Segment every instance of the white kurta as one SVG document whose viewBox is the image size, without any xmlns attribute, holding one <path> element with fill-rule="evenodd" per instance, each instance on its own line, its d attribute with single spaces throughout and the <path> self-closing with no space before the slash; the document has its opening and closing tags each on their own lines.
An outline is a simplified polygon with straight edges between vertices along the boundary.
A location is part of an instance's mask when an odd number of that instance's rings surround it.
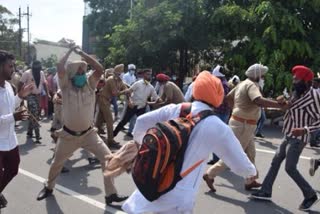
<svg viewBox="0 0 320 214">
<path fill-rule="evenodd" d="M 193 85 L 193 81 L 188 87 L 187 91 L 184 97 L 186 102 L 191 102 L 192 97 Z"/>
<path fill-rule="evenodd" d="M 15 126 L 15 120 L 13 115 L 15 111 L 15 110 L 19 105 L 21 101 L 21 99 L 16 95 L 15 97 L 12 87 L 9 82 L 5 81 L 5 83 L 4 88 L 0 87 L 0 151 L 9 151 L 15 148 L 18 144 L 17 135 L 16 137 L 15 129 L 14 124 Z"/>
<path fill-rule="evenodd" d="M 253 164 L 251 163 L 231 129 L 216 116 L 211 116 L 206 118 L 195 127 L 190 136 L 188 147 L 186 151 L 182 170 L 183 172 L 199 160 L 206 160 L 210 154 L 213 152 L 223 160 L 234 173 L 246 178 L 256 175 L 256 170 Z M 206 161 L 204 161 L 201 165 L 194 170 L 178 183 L 174 189 L 152 202 L 149 201 L 137 190 L 132 194 L 122 207 L 125 212 L 130 213 L 159 212 L 167 213 L 170 209 L 171 213 L 192 213 L 197 192 L 199 188 L 202 176 L 206 168 Z M 181 105 L 170 104 L 161 108 L 138 117 L 133 133 L 135 141 L 141 144 L 144 135 L 147 129 L 155 125 L 157 122 L 170 120 L 179 117 Z M 196 101 L 192 103 L 192 114 L 194 115 L 201 111 L 210 109 L 209 105 Z M 176 212 L 171 211 L 176 209 Z"/>
</svg>

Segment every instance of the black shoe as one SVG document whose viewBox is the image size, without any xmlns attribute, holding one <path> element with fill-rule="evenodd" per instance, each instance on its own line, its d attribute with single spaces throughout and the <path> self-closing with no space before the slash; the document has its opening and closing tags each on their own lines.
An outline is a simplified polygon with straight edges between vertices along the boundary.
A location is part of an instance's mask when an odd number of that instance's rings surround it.
<svg viewBox="0 0 320 214">
<path fill-rule="evenodd" d="M 51 190 L 46 187 L 44 187 L 39 193 L 37 197 L 38 202 L 39 201 L 44 199 L 52 195 L 53 190 Z"/>
<path fill-rule="evenodd" d="M 36 144 L 42 144 L 40 140 L 38 139 L 35 139 L 37 140 L 33 142 Z"/>
<path fill-rule="evenodd" d="M 318 168 L 319 164 L 318 165 L 318 160 L 316 159 L 311 158 L 310 161 L 310 165 L 309 172 L 310 176 L 314 176 L 315 172 Z"/>
<path fill-rule="evenodd" d="M 70 170 L 68 168 L 64 167 L 63 167 L 61 171 L 61 173 L 68 173 Z"/>
<path fill-rule="evenodd" d="M 0 209 L 6 207 L 8 202 L 7 201 L 3 194 L 1 192 L 0 195 Z"/>
<path fill-rule="evenodd" d="M 89 164 L 91 165 L 100 163 L 100 162 L 97 158 L 93 158 L 89 157 L 88 160 Z"/>
<path fill-rule="evenodd" d="M 255 136 L 260 138 L 264 138 L 265 136 L 261 133 L 259 132 L 258 134 L 257 132 Z"/>
<path fill-rule="evenodd" d="M 129 132 L 125 135 L 128 137 L 133 138 L 133 137 L 132 133 Z"/>
<path fill-rule="evenodd" d="M 266 193 L 260 190 L 251 194 L 251 198 L 257 199 L 260 200 L 266 200 L 271 201 L 271 194 Z"/>
<path fill-rule="evenodd" d="M 33 136 L 33 134 L 31 133 L 27 133 L 27 138 L 32 138 Z"/>
<path fill-rule="evenodd" d="M 211 160 L 206 163 L 209 165 L 213 165 L 219 160 Z"/>
<path fill-rule="evenodd" d="M 299 209 L 304 211 L 311 210 L 309 209 L 319 201 L 319 198 L 316 193 L 315 195 L 308 199 L 304 199 L 302 203 L 299 207 Z"/>
<path fill-rule="evenodd" d="M 105 201 L 107 205 L 109 205 L 113 202 L 121 202 L 127 199 L 129 197 L 127 196 L 122 196 L 115 193 L 116 194 L 112 194 L 109 196 L 105 196 Z"/>
<path fill-rule="evenodd" d="M 310 147 L 314 147 L 319 148 L 320 146 L 320 144 L 318 143 L 313 143 L 315 144 L 310 144 Z"/>
</svg>

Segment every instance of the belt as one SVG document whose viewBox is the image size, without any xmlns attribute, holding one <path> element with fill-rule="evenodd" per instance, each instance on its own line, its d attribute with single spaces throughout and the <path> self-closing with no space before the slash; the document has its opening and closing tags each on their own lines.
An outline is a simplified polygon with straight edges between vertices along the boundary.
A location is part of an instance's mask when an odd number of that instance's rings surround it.
<svg viewBox="0 0 320 214">
<path fill-rule="evenodd" d="M 91 129 L 92 129 L 92 126 L 90 126 L 87 130 L 81 131 L 75 131 L 71 130 L 65 126 L 63 126 L 63 130 L 70 134 L 74 136 L 81 136 L 83 135 Z"/>
<path fill-rule="evenodd" d="M 238 117 L 234 115 L 232 115 L 232 118 L 237 121 L 239 122 L 246 123 L 252 125 L 257 125 L 257 121 L 253 120 L 249 120 Z"/>
</svg>

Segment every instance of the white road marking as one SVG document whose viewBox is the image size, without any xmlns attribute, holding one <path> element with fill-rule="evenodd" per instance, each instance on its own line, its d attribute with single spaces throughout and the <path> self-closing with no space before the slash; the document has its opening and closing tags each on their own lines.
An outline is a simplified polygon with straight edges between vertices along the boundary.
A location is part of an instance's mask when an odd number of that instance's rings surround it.
<svg viewBox="0 0 320 214">
<path fill-rule="evenodd" d="M 256 149 L 256 151 L 264 153 L 275 154 L 276 152 L 275 151 L 260 149 Z M 301 159 L 309 160 L 312 158 L 304 156 L 300 156 Z"/>
<path fill-rule="evenodd" d="M 72 197 L 76 198 L 103 210 L 105 210 L 108 212 L 115 214 L 125 214 L 125 212 L 120 211 L 111 207 L 105 205 L 105 204 L 88 197 L 80 194 L 80 193 L 74 191 L 58 184 L 56 184 L 55 187 L 55 189 L 60 191 L 71 196 Z M 19 169 L 19 173 L 20 173 L 35 180 L 41 182 L 39 183 L 43 183 L 47 180 L 46 179 L 27 171 L 20 168 Z"/>
</svg>

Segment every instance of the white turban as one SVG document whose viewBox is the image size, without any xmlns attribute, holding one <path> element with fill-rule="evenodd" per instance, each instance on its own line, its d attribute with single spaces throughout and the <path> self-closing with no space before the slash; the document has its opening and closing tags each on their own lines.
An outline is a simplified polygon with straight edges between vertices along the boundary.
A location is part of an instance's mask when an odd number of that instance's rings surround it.
<svg viewBox="0 0 320 214">
<path fill-rule="evenodd" d="M 261 64 L 254 64 L 249 67 L 245 73 L 246 76 L 252 78 L 257 79 L 259 76 L 259 78 L 263 75 L 268 71 L 268 67 Z"/>
<path fill-rule="evenodd" d="M 221 70 L 222 66 L 218 65 L 213 69 L 212 74 L 217 77 L 225 77 L 225 75 L 220 72 L 220 68 Z"/>
<path fill-rule="evenodd" d="M 75 75 L 80 67 L 85 71 L 87 70 L 87 63 L 84 61 L 72 61 L 74 62 L 71 62 L 66 66 L 66 70 L 68 74 L 69 79 L 72 79 Z"/>
</svg>

